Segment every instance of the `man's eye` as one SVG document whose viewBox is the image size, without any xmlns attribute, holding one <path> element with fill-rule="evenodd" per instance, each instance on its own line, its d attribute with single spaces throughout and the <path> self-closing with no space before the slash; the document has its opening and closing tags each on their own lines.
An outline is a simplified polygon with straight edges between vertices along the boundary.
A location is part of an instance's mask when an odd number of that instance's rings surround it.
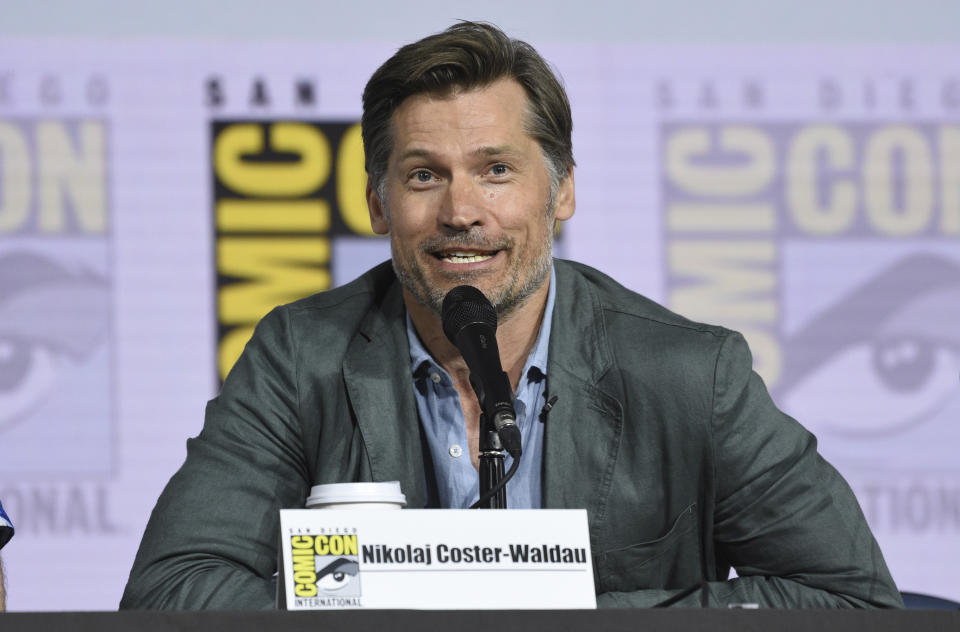
<svg viewBox="0 0 960 632">
<path fill-rule="evenodd" d="M 501 164 L 496 164 L 491 169 L 491 174 L 498 176 L 506 175 L 508 171 L 508 166 Z"/>
<path fill-rule="evenodd" d="M 421 170 L 415 172 L 414 177 L 417 181 L 423 183 L 427 183 L 431 181 L 433 176 L 429 171 Z"/>
</svg>

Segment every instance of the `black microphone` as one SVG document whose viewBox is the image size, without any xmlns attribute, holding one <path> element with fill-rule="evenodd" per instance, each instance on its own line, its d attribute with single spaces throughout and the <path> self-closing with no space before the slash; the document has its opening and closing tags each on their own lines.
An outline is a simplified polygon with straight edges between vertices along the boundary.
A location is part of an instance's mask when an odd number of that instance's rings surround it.
<svg viewBox="0 0 960 632">
<path fill-rule="evenodd" d="M 442 304 L 442 322 L 445 335 L 458 349 L 466 362 L 470 372 L 470 381 L 476 393 L 483 412 L 496 430 L 501 442 L 509 454 L 516 460 L 521 456 L 521 437 L 513 404 L 513 394 L 507 374 L 503 371 L 496 339 L 497 316 L 494 308 L 480 290 L 467 284 L 455 288 L 446 295 Z"/>
</svg>

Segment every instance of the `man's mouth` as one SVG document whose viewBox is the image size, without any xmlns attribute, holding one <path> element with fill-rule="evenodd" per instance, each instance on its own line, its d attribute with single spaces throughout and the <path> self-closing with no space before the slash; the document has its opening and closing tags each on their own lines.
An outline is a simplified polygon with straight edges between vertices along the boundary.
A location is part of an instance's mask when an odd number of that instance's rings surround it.
<svg viewBox="0 0 960 632">
<path fill-rule="evenodd" d="M 494 257 L 499 251 L 454 250 L 434 253 L 434 256 L 444 262 L 458 264 L 478 263 L 488 260 Z"/>
</svg>

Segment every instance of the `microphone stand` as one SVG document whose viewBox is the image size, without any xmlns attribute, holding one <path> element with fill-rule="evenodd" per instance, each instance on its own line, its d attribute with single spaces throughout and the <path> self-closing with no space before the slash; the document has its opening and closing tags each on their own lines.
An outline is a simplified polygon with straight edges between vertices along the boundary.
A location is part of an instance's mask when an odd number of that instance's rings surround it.
<svg viewBox="0 0 960 632">
<path fill-rule="evenodd" d="M 513 426 L 514 435 L 506 440 L 516 442 L 516 452 L 513 456 L 513 463 L 509 471 L 505 472 L 505 447 L 493 419 L 485 412 L 481 412 L 479 422 L 480 427 L 478 440 L 479 456 L 479 499 L 469 509 L 507 509 L 506 485 L 517 472 L 521 457 L 519 431 Z M 482 411 L 487 408 L 483 384 L 472 372 L 469 377 L 470 383 L 476 395 Z M 503 374 L 503 380 L 508 378 Z"/>
<path fill-rule="evenodd" d="M 469 381 L 480 405 L 478 449 L 479 455 L 479 498 L 470 508 L 507 508 L 506 483 L 516 474 L 522 452 L 522 435 L 516 422 L 516 414 L 513 404 L 514 396 L 508 375 L 502 369 L 495 333 L 497 325 L 497 311 L 479 289 L 468 285 L 461 285 L 450 290 L 444 298 L 442 308 L 442 322 L 444 335 L 460 352 L 470 371 Z M 513 462 L 509 471 L 505 472 L 504 449 L 512 455 Z M 491 391 L 488 398 L 485 392 L 487 386 Z"/>
<path fill-rule="evenodd" d="M 479 447 L 479 486 L 480 498 L 483 499 L 484 495 L 501 483 L 505 473 L 503 446 L 497 432 L 485 414 L 481 413 L 480 420 Z M 488 509 L 507 509 L 506 487 L 504 486 L 485 502 L 481 503 L 477 508 Z"/>
</svg>

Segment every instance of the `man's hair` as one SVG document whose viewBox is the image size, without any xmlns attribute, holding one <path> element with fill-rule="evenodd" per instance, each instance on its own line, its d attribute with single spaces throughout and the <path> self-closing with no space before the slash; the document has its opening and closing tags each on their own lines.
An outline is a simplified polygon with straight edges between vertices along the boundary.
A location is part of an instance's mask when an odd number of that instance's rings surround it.
<svg viewBox="0 0 960 632">
<path fill-rule="evenodd" d="M 572 120 L 569 102 L 563 87 L 544 59 L 526 42 L 510 38 L 498 28 L 490 24 L 465 21 L 456 24 L 443 31 L 402 47 L 372 75 L 363 92 L 362 134 L 365 153 L 365 165 L 371 185 L 382 196 L 382 187 L 392 146 L 390 122 L 393 114 L 406 98 L 423 93 L 445 96 L 457 90 L 483 87 L 503 78 L 513 78 L 524 88 L 529 103 L 525 125 L 527 133 L 540 143 L 554 190 L 574 165 L 571 140 Z"/>
</svg>

